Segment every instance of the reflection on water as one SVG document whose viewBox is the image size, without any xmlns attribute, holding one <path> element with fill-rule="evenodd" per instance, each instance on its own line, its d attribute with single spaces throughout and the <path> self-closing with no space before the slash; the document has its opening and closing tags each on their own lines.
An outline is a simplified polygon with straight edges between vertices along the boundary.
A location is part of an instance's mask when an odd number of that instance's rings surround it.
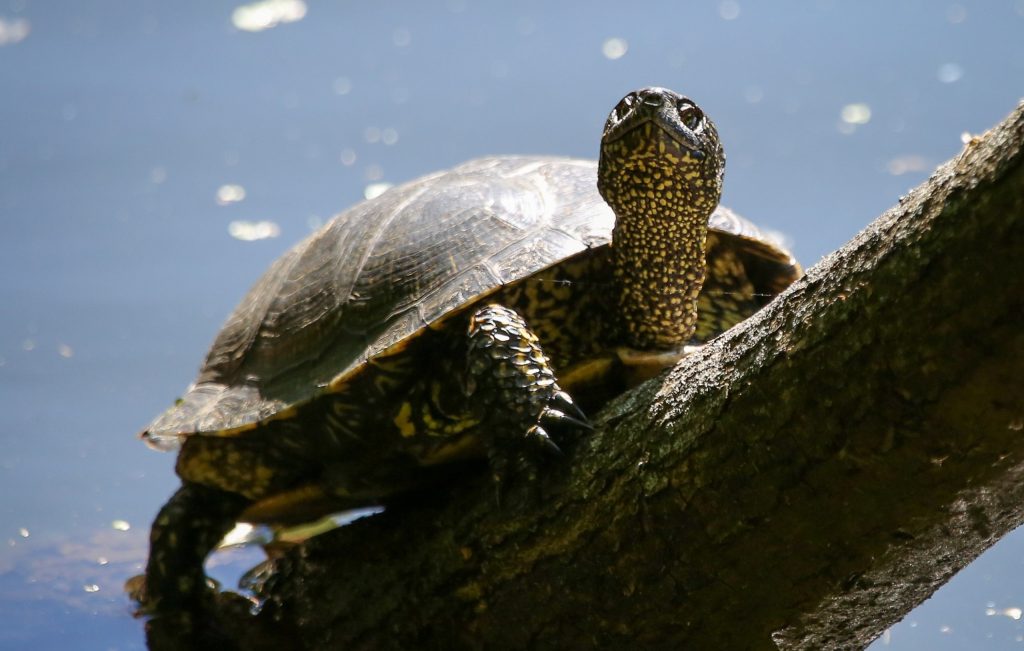
<svg viewBox="0 0 1024 651">
<path fill-rule="evenodd" d="M 261 1 L 239 6 L 233 11 L 231 16 L 232 24 L 237 28 L 244 31 L 257 32 L 272 28 L 284 23 L 289 23 L 298 21 L 305 17 L 307 10 L 306 3 L 302 0 L 261 0 Z"/>
<path fill-rule="evenodd" d="M 265 220 L 256 222 L 241 220 L 237 220 L 231 222 L 228 226 L 228 231 L 232 237 L 239 240 L 246 241 L 253 241 L 257 240 L 277 237 L 280 233 L 280 227 L 274 222 Z"/>
<path fill-rule="evenodd" d="M 243 186 L 235 184 L 226 184 L 219 187 L 217 191 L 216 200 L 218 205 L 224 206 L 244 200 L 246 193 Z"/>
<path fill-rule="evenodd" d="M 80 541 L 64 540 L 36 541 L 23 529 L 24 537 L 12 548 L 13 552 L 0 563 L 0 602 L 11 603 L 26 600 L 55 599 L 66 606 L 85 613 L 94 612 L 121 613 L 126 605 L 121 597 L 121 589 L 126 578 L 138 571 L 139 559 L 144 556 L 148 545 L 148 532 L 145 528 L 122 531 L 108 527 Z"/>
<path fill-rule="evenodd" d="M 29 36 L 30 30 L 30 24 L 28 20 L 22 18 L 6 19 L 0 17 L 0 46 L 12 45 L 20 42 L 24 40 Z"/>
<path fill-rule="evenodd" d="M 0 629 L 0 649 L 40 648 L 45 649 L 72 648 L 67 646 L 71 640 L 77 640 L 80 648 L 143 649 L 138 623 L 131 617 L 131 610 L 122 592 L 123 581 L 138 572 L 148 544 L 148 533 L 144 528 L 125 532 L 106 527 L 79 540 L 57 539 L 42 540 L 21 528 L 18 540 L 8 540 L 7 554 L 0 554 L 0 611 L 4 625 Z"/>
</svg>

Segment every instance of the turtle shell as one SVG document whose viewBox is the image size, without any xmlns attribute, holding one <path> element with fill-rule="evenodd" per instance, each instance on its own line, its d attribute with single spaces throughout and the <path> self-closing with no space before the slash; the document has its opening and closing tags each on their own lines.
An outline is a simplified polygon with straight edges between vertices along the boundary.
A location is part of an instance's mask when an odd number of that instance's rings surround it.
<svg viewBox="0 0 1024 651">
<path fill-rule="evenodd" d="M 485 296 L 583 252 L 610 244 L 615 215 L 596 191 L 597 163 L 589 160 L 513 156 L 478 159 L 401 185 L 345 211 L 279 258 L 248 293 L 217 336 L 195 382 L 177 402 L 142 433 L 150 445 L 171 449 L 191 434 L 237 433 L 273 416 L 286 417 L 290 409 L 340 384 L 373 357 L 398 351 L 413 337 Z M 767 234 L 729 210 L 719 207 L 710 219 L 710 228 L 725 244 L 755 251 L 760 266 L 747 272 L 758 276 L 758 285 L 777 294 L 801 273 L 793 257 Z"/>
</svg>

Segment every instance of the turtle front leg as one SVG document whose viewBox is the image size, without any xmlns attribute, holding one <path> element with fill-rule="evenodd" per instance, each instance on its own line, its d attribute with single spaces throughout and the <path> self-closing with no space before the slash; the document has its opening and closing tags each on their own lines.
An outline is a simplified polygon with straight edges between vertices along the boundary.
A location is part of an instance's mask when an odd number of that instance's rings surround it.
<svg viewBox="0 0 1024 651">
<path fill-rule="evenodd" d="M 150 551 L 145 573 L 145 588 L 141 599 L 143 610 L 153 613 L 163 613 L 196 609 L 202 605 L 208 594 L 203 564 L 207 556 L 234 524 L 250 501 L 239 495 L 184 481 L 182 486 L 161 509 L 153 523 L 150 535 Z"/>
<path fill-rule="evenodd" d="M 576 406 L 569 395 L 561 389 L 536 336 L 522 317 L 512 309 L 493 304 L 480 309 L 471 317 L 468 332 L 468 346 L 465 391 L 475 412 L 481 415 L 481 436 L 486 445 L 495 477 L 500 483 L 510 475 L 523 472 L 533 476 L 539 455 L 559 452 L 559 448 L 545 428 L 565 427 L 589 428 L 586 418 Z"/>
</svg>

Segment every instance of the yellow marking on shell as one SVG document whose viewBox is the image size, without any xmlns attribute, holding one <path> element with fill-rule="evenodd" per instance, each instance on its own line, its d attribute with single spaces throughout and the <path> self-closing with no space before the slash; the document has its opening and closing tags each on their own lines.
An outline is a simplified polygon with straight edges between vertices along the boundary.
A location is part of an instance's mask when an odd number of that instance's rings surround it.
<svg viewBox="0 0 1024 651">
<path fill-rule="evenodd" d="M 353 376 L 363 370 L 362 366 L 358 366 L 344 373 L 335 376 L 329 383 L 327 387 L 327 392 L 336 393 L 346 388 L 349 384 Z"/>
<path fill-rule="evenodd" d="M 448 436 L 460 433 L 469 428 L 477 425 L 479 421 L 465 416 L 444 424 L 441 430 L 444 436 Z M 443 387 L 441 382 L 433 382 L 431 386 L 431 403 L 443 414 L 447 417 L 442 407 L 442 389 Z"/>
<path fill-rule="evenodd" d="M 412 404 L 405 400 L 401 405 L 398 413 L 393 421 L 403 438 L 409 438 L 415 436 L 416 432 L 416 427 L 412 420 Z"/>
<path fill-rule="evenodd" d="M 441 408 L 442 402 L 442 382 L 432 382 L 430 389 L 431 402 L 444 414 L 444 410 Z"/>
<path fill-rule="evenodd" d="M 231 428 L 216 431 L 211 434 L 215 436 L 224 438 L 236 437 L 256 429 L 262 424 L 259 420 L 254 422 Z M 276 414 L 268 419 L 269 420 L 276 418 Z"/>
<path fill-rule="evenodd" d="M 397 386 L 402 382 L 405 375 L 405 368 L 408 362 L 408 356 L 404 355 L 388 355 L 373 359 L 368 362 L 369 366 L 373 367 L 376 372 L 374 376 L 374 383 L 376 388 L 381 392 L 385 392 Z"/>
<path fill-rule="evenodd" d="M 336 400 L 332 402 L 331 408 L 333 413 L 340 418 L 346 418 L 354 412 L 360 412 L 365 409 L 365 405 L 357 404 L 340 400 Z"/>
<path fill-rule="evenodd" d="M 254 429 L 264 422 L 268 422 L 291 419 L 297 416 L 299 409 L 299 405 L 291 405 L 275 413 L 267 418 L 263 421 L 253 423 L 236 429 L 231 432 L 232 436 L 250 429 Z"/>
<path fill-rule="evenodd" d="M 443 426 L 433 416 L 427 404 L 422 404 L 420 411 L 420 418 L 425 427 L 428 434 L 436 436 L 439 435 L 443 435 Z"/>
<path fill-rule="evenodd" d="M 454 422 L 451 424 L 445 427 L 445 435 L 454 435 L 462 433 L 469 429 L 478 426 L 480 423 L 479 419 L 465 418 Z"/>
<path fill-rule="evenodd" d="M 424 405 L 420 412 L 420 418 L 425 429 L 427 435 L 437 438 L 445 438 L 459 434 L 479 425 L 479 420 L 475 420 L 468 417 L 450 421 L 439 420 L 435 418 L 427 405 Z"/>
<path fill-rule="evenodd" d="M 422 466 L 430 466 L 442 464 L 457 460 L 478 457 L 482 454 L 479 437 L 465 436 L 453 440 L 430 451 L 418 457 L 418 463 Z"/>
</svg>

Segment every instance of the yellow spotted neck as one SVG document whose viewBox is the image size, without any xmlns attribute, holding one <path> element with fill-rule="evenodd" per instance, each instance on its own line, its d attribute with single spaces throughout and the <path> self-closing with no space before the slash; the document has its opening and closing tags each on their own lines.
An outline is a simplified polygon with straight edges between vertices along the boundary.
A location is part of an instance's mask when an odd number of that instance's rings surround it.
<svg viewBox="0 0 1024 651">
<path fill-rule="evenodd" d="M 652 148 L 641 156 L 608 156 L 602 163 L 599 183 L 602 194 L 616 214 L 616 224 L 612 234 L 613 271 L 618 293 L 618 308 L 624 336 L 631 347 L 644 350 L 671 349 L 686 345 L 693 336 L 697 321 L 697 299 L 706 275 L 707 221 L 718 200 L 720 187 L 707 187 L 699 162 L 685 154 L 680 157 L 659 147 L 656 139 L 648 137 Z"/>
<path fill-rule="evenodd" d="M 625 214 L 617 209 L 617 220 L 613 235 L 613 270 L 618 292 L 619 313 L 629 346 L 644 350 L 676 348 L 690 342 L 697 324 L 697 299 L 706 276 L 706 262 L 707 218 L 705 214 L 695 215 L 692 206 L 652 206 L 650 201 L 640 200 L 636 214 Z"/>
</svg>

